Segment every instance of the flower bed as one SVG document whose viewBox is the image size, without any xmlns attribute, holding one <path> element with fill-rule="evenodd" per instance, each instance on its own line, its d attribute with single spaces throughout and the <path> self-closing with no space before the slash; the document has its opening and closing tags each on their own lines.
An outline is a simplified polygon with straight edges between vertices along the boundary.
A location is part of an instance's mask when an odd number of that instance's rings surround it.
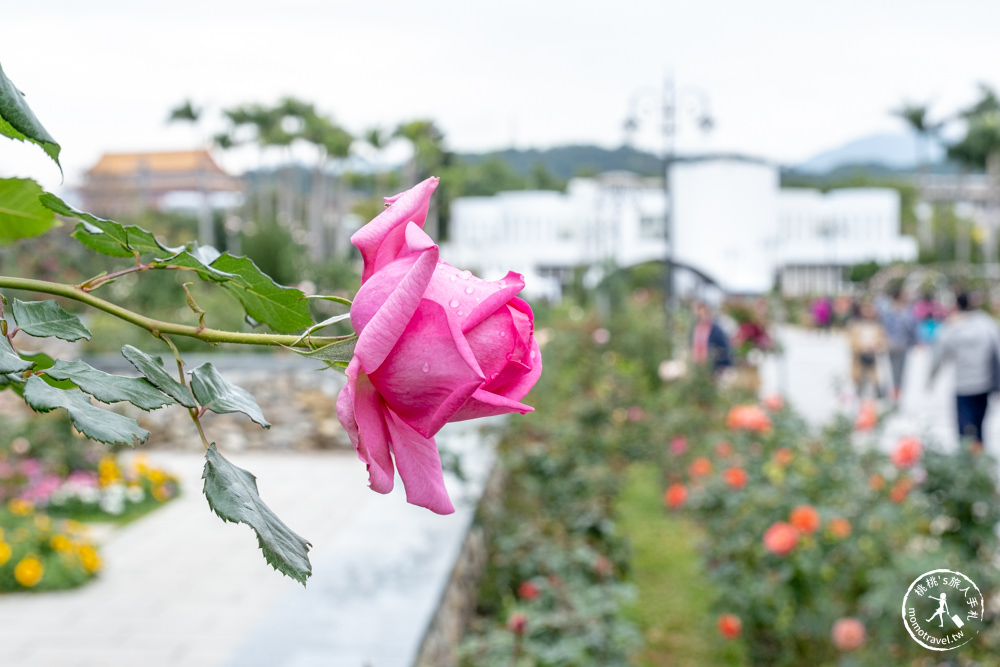
<svg viewBox="0 0 1000 667">
<path fill-rule="evenodd" d="M 79 586 L 95 576 L 101 570 L 102 562 L 96 547 L 86 536 L 86 526 L 71 520 L 54 520 L 45 514 L 36 512 L 30 502 L 15 499 L 7 502 L 0 510 L 0 592 L 57 590 Z"/>
<path fill-rule="evenodd" d="M 964 450 L 948 456 L 911 437 L 902 438 L 888 455 L 858 443 L 850 420 L 839 418 L 818 437 L 811 437 L 797 416 L 776 404 L 772 412 L 756 406 L 737 406 L 728 411 L 725 428 L 686 437 L 691 446 L 681 454 L 665 454 L 664 502 L 670 512 L 683 512 L 705 530 L 701 546 L 704 566 L 718 591 L 719 633 L 726 638 L 743 637 L 754 665 L 832 664 L 849 652 L 855 665 L 901 664 L 927 652 L 910 639 L 898 612 L 908 584 L 921 574 L 942 567 L 961 571 L 977 581 L 989 598 L 1000 582 L 992 562 L 999 543 L 993 528 L 1000 519 L 995 477 L 996 463 L 984 455 Z M 995 655 L 997 636 L 987 630 L 962 651 L 964 657 Z"/>
</svg>

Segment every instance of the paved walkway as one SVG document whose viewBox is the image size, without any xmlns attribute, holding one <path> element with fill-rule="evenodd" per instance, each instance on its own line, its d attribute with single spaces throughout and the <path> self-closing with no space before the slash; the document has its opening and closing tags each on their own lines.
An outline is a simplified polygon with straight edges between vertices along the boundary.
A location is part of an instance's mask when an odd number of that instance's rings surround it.
<svg viewBox="0 0 1000 667">
<path fill-rule="evenodd" d="M 150 461 L 180 476 L 184 493 L 162 509 L 111 534 L 102 549 L 106 569 L 97 580 L 73 592 L 0 595 L 0 665 L 15 667 L 148 667 L 286 666 L 407 667 L 411 665 L 472 517 L 484 475 L 492 460 L 474 429 L 457 425 L 442 433 L 449 449 L 474 452 L 464 460 L 472 482 L 463 484 L 451 476 L 447 482 L 458 512 L 445 518 L 406 504 L 400 488 L 388 497 L 368 491 L 366 470 L 353 453 L 226 454 L 234 463 L 255 473 L 263 500 L 293 529 L 311 541 L 314 575 L 307 589 L 271 569 L 260 555 L 253 532 L 245 526 L 224 523 L 210 511 L 201 492 L 202 456 L 187 453 L 151 452 Z"/>
<path fill-rule="evenodd" d="M 762 394 L 781 393 L 813 426 L 819 426 L 839 412 L 854 415 L 857 409 L 857 402 L 849 375 L 850 352 L 846 337 L 838 333 L 829 333 L 793 328 L 782 328 L 777 333 L 786 353 L 780 357 L 769 357 L 761 372 Z M 953 391 L 954 378 L 950 368 L 944 367 L 932 387 L 927 386 L 931 359 L 930 348 L 916 346 L 909 354 L 903 380 L 902 398 L 896 411 L 887 419 L 880 442 L 886 448 L 905 433 L 929 438 L 947 448 L 954 447 L 957 442 Z M 1000 406 L 992 402 L 984 426 L 986 450 L 1000 459 Z"/>
</svg>

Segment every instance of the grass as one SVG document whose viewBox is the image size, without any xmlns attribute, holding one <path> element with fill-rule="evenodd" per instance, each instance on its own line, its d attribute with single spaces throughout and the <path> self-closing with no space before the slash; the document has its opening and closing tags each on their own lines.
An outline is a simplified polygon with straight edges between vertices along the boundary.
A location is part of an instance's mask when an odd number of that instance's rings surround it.
<svg viewBox="0 0 1000 667">
<path fill-rule="evenodd" d="M 695 546 L 699 531 L 690 522 L 667 515 L 664 510 L 658 467 L 651 464 L 634 464 L 629 469 L 626 484 L 618 503 L 618 515 L 622 529 L 632 544 L 632 580 L 638 591 L 638 598 L 631 613 L 644 634 L 645 646 L 635 662 L 642 667 L 676 666 L 681 667 L 705 667 L 712 666 L 741 667 L 747 664 L 742 642 L 723 640 L 716 628 L 716 616 L 711 607 L 714 591 L 702 572 Z"/>
</svg>

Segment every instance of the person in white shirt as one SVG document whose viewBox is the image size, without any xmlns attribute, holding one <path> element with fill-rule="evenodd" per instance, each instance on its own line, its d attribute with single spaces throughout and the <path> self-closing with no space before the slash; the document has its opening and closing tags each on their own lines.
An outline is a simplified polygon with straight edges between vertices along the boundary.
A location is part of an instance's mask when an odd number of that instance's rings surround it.
<svg viewBox="0 0 1000 667">
<path fill-rule="evenodd" d="M 970 438 L 981 446 L 982 440 L 982 428 L 990 393 L 999 389 L 1000 377 L 996 377 L 997 356 L 1000 352 L 1000 331 L 995 320 L 988 314 L 971 307 L 968 294 L 960 293 L 956 295 L 957 310 L 943 324 L 934 352 L 928 386 L 932 384 L 939 369 L 946 362 L 953 363 L 955 370 L 955 388 L 958 432 L 961 438 Z"/>
</svg>

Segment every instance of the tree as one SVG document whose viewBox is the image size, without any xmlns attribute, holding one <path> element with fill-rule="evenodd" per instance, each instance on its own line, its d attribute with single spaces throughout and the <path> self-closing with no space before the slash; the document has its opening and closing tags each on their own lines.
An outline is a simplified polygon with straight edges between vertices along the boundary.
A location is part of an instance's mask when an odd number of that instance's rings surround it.
<svg viewBox="0 0 1000 667">
<path fill-rule="evenodd" d="M 892 114 L 903 120 L 916 135 L 916 160 L 918 175 L 918 187 L 923 187 L 929 160 L 930 140 L 941 129 L 943 122 L 932 123 L 929 119 L 929 105 L 924 104 L 904 103 L 902 107 L 892 111 Z M 918 233 L 919 241 L 922 248 L 926 250 L 933 248 L 935 244 L 933 224 L 929 217 L 922 221 Z"/>
<path fill-rule="evenodd" d="M 444 133 L 430 119 L 417 119 L 399 125 L 392 136 L 403 138 L 410 142 L 413 148 L 413 155 L 406 168 L 405 185 L 408 187 L 422 181 L 450 163 L 454 156 L 444 148 Z M 432 204 L 424 227 L 432 237 L 439 237 L 439 210 L 436 201 Z M 447 211 L 450 200 L 450 192 L 441 192 L 441 209 Z"/>
<path fill-rule="evenodd" d="M 986 171 L 990 190 L 990 206 L 991 218 L 986 221 L 987 234 L 984 240 L 984 261 L 991 262 L 996 260 L 996 231 L 1000 223 L 996 217 L 1000 208 L 1000 102 L 995 91 L 985 84 L 980 84 L 980 99 L 967 109 L 961 112 L 960 116 L 965 122 L 965 134 L 962 139 L 948 147 L 948 157 L 956 161 L 964 167 Z"/>
</svg>

